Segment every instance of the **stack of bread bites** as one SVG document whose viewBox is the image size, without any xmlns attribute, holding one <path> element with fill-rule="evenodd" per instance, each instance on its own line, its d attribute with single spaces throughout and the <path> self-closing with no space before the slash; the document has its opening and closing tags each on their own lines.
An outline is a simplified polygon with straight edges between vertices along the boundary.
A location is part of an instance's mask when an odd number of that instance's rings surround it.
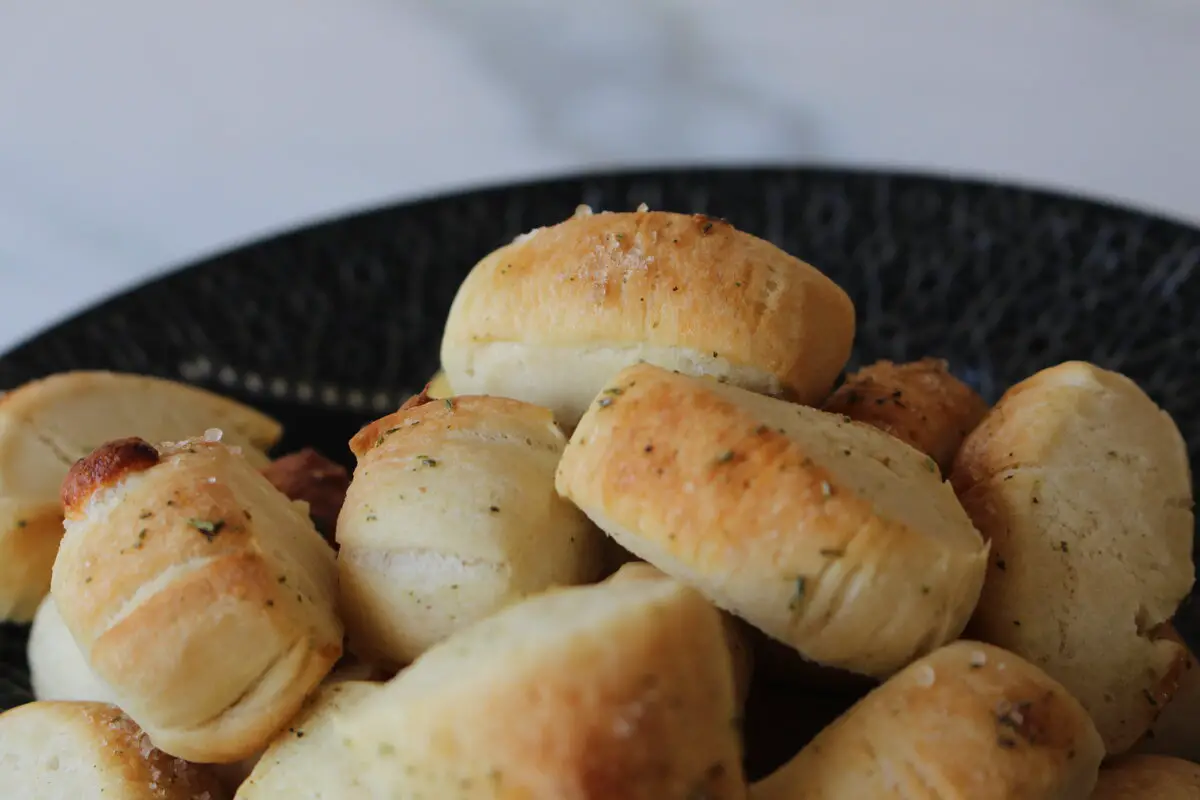
<svg viewBox="0 0 1200 800">
<path fill-rule="evenodd" d="M 632 213 L 590 213 L 523 236 L 479 261 L 460 289 L 447 320 L 438 379 L 400 409 L 366 426 L 349 444 L 357 463 L 329 543 L 313 524 L 340 486 L 327 464 L 294 463 L 284 481 L 265 462 L 279 428 L 250 409 L 172 386 L 189 413 L 137 406 L 110 421 L 99 401 L 75 399 L 71 419 L 105 420 L 55 432 L 32 384 L 0 403 L 0 522 L 0 593 L 12 619 L 36 614 L 29 655 L 39 701 L 0 715 L 0 782 L 8 796 L 154 798 L 506 798 L 526 800 L 848 800 L 891 797 L 976 799 L 1200 798 L 1200 679 L 1170 620 L 1193 585 L 1191 481 L 1184 444 L 1174 422 L 1126 377 L 1080 361 L 1053 366 L 1012 387 L 992 409 L 936 359 L 870 365 L 838 382 L 854 342 L 855 312 L 848 295 L 815 268 L 719 220 L 640 209 Z M 789 692 L 820 692 L 848 676 L 875 687 L 778 769 L 753 782 L 743 769 L 742 708 L 768 658 Z"/>
</svg>

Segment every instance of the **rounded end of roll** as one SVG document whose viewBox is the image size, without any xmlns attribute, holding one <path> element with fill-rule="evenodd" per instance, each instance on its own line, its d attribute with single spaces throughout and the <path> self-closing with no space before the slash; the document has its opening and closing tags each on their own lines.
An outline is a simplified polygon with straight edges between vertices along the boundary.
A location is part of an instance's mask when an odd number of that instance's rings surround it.
<svg viewBox="0 0 1200 800">
<path fill-rule="evenodd" d="M 72 466 L 62 484 L 61 501 L 67 518 L 78 518 L 93 495 L 99 490 L 113 486 L 130 474 L 147 470 L 157 465 L 160 459 L 159 451 L 143 439 L 136 437 L 131 437 L 105 443 L 77 462 Z"/>
</svg>

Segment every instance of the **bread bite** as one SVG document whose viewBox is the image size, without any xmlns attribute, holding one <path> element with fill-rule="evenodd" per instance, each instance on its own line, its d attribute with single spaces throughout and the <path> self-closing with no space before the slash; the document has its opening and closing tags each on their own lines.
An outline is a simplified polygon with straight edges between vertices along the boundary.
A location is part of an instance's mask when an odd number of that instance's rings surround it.
<svg viewBox="0 0 1200 800">
<path fill-rule="evenodd" d="M 745 797 L 728 647 L 718 613 L 702 596 L 672 579 L 612 580 L 592 586 L 558 589 L 527 599 L 459 632 L 426 653 L 381 690 L 364 689 L 365 701 L 346 700 L 327 717 L 333 728 L 318 732 L 316 715 L 301 726 L 306 734 L 274 750 L 282 758 L 262 761 L 241 797 L 345 798 L 408 797 L 517 798 L 543 800 L 710 798 L 717 800 Z M 305 778 L 295 781 L 288 776 L 298 769 Z"/>
<path fill-rule="evenodd" d="M 1161 633 L 1194 582 L 1192 489 L 1185 445 L 1173 421 L 1128 378 L 1087 363 L 1071 362 L 1042 371 L 1011 388 L 962 445 L 951 478 L 964 505 L 993 548 L 987 579 L 970 630 L 973 636 L 997 644 L 1035 662 L 1068 688 L 1092 715 L 1111 755 L 1124 752 L 1144 735 L 1171 694 L 1187 656 L 1185 647 Z"/>
<path fill-rule="evenodd" d="M 221 800 L 230 797 L 205 767 L 171 757 L 155 748 L 137 725 L 114 706 L 91 702 L 40 702 L 25 704 L 0 714 L 0 791 L 10 800 L 46 800 L 64 798 L 103 798 L 107 800 Z"/>
<path fill-rule="evenodd" d="M 587 213 L 523 236 L 479 261 L 461 286 L 449 312 L 441 349 L 442 365 L 455 393 L 508 396 L 550 408 L 561 425 L 572 427 L 604 384 L 622 368 L 642 360 L 693 375 L 708 376 L 766 394 L 785 395 L 813 404 L 825 398 L 849 356 L 854 333 L 854 307 L 845 292 L 818 270 L 763 240 L 740 231 L 721 219 L 661 212 Z"/>
<path fill-rule="evenodd" d="M 1158 756 L 1140 755 L 1121 758 L 1103 768 L 1091 800 L 1197 800 L 1200 796 L 1200 765 L 1180 759 Z"/>
<path fill-rule="evenodd" d="M 256 753 L 287 721 L 340 657 L 343 631 L 335 612 L 336 576 L 334 553 L 315 530 L 304 509 L 281 494 L 246 459 L 220 441 L 198 440 L 156 448 L 139 439 L 107 443 L 73 466 L 62 487 L 67 529 L 54 567 L 53 596 L 64 621 L 92 669 L 113 689 L 123 709 L 146 730 L 157 747 L 175 756 L 198 762 L 232 762 Z"/>
<path fill-rule="evenodd" d="M 959 634 L 975 604 L 984 573 L 987 548 L 930 459 L 879 430 L 825 412 L 647 365 L 625 368 L 601 391 L 574 433 L 557 470 L 557 488 L 624 547 L 669 574 L 696 587 L 717 604 L 818 663 L 882 678 Z"/>
<path fill-rule="evenodd" d="M 0 398 L 0 621 L 29 622 L 49 588 L 51 570 L 62 533 L 62 516 L 58 490 L 72 463 L 103 442 L 126 436 L 140 436 L 152 441 L 173 440 L 202 435 L 207 428 L 221 428 L 228 442 L 243 448 L 248 459 L 265 465 L 264 452 L 277 441 L 282 430 L 276 421 L 242 404 L 190 386 L 156 378 L 108 372 L 66 372 L 23 385 Z"/>
<path fill-rule="evenodd" d="M 601 535 L 576 508 L 554 493 L 554 470 L 566 441 L 547 410 L 518 401 L 494 397 L 466 397 L 433 401 L 423 393 L 399 411 L 368 425 L 353 438 L 350 446 L 359 460 L 338 524 L 341 606 L 352 650 L 365 657 L 404 664 L 459 629 L 516 600 L 555 585 L 579 584 L 598 578 L 601 567 Z"/>
<path fill-rule="evenodd" d="M 942 471 L 949 472 L 956 453 L 965 437 L 981 421 L 987 410 L 987 405 L 975 391 L 950 373 L 947 362 L 942 359 L 926 358 L 918 361 L 898 364 L 885 360 L 876 362 L 848 375 L 842 385 L 824 404 L 824 409 L 879 428 L 933 458 Z"/>
<path fill-rule="evenodd" d="M 789 763 L 751 788 L 751 800 L 835 800 L 894 797 L 948 800 L 1084 800 L 1093 789 L 1105 749 L 1087 711 L 1060 685 L 1031 663 L 987 644 L 959 640 L 919 659 L 869 694 L 813 740 Z"/>
<path fill-rule="evenodd" d="M 63 621 L 52 596 L 47 596 L 35 614 L 27 644 L 27 657 L 33 694 L 38 700 L 83 701 L 117 703 L 114 692 L 91 668 Z"/>
</svg>

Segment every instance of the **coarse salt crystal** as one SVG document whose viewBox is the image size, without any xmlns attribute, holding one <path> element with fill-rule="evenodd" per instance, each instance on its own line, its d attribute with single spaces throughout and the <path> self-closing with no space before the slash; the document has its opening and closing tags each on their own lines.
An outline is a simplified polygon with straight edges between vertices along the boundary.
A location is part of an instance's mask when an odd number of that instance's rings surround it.
<svg viewBox="0 0 1200 800">
<path fill-rule="evenodd" d="M 918 667 L 915 673 L 915 680 L 918 686 L 925 687 L 929 687 L 934 684 L 936 677 L 934 669 L 930 666 L 926 664 Z"/>
<path fill-rule="evenodd" d="M 206 442 L 221 442 L 223 435 L 223 431 L 218 428 L 210 428 L 205 430 L 203 437 Z"/>
<path fill-rule="evenodd" d="M 637 208 L 637 212 L 642 213 L 648 212 L 649 208 L 647 204 L 643 202 L 639 204 Z"/>
<path fill-rule="evenodd" d="M 983 667 L 986 663 L 986 654 L 981 651 L 974 651 L 970 658 L 970 665 L 976 668 Z"/>
<path fill-rule="evenodd" d="M 593 215 L 594 212 L 590 206 L 586 204 L 579 204 L 576 208 L 573 215 L 575 217 L 585 217 Z"/>
</svg>

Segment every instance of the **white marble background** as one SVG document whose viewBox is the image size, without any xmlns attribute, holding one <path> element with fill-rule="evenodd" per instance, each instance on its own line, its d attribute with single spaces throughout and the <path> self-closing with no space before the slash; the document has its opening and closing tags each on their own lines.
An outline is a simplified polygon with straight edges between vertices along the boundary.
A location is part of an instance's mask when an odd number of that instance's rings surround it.
<svg viewBox="0 0 1200 800">
<path fill-rule="evenodd" d="M 799 161 L 894 165 L 1000 176 L 1108 196 L 1200 222 L 1200 0 L 608 0 L 586 4 L 535 0 L 198 0 L 10 0 L 0 5 L 0 349 L 97 299 L 194 257 L 312 218 L 389 200 L 507 179 L 599 166 L 694 162 Z"/>
</svg>

